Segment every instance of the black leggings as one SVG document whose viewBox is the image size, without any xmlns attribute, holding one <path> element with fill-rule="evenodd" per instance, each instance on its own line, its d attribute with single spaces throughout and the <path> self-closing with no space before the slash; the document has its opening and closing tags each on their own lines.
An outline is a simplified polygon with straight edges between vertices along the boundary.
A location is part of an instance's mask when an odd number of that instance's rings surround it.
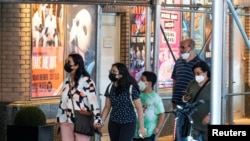
<svg viewBox="0 0 250 141">
<path fill-rule="evenodd" d="M 123 124 L 119 124 L 115 122 L 111 121 L 109 121 L 108 128 L 109 135 L 110 137 L 110 141 L 133 141 L 134 133 L 135 135 L 136 122 L 129 123 Z"/>
</svg>

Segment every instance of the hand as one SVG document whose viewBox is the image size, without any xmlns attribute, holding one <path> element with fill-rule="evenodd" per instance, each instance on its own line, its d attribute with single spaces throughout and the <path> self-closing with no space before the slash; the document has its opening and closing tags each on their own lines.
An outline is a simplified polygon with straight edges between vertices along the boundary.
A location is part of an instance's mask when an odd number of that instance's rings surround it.
<svg viewBox="0 0 250 141">
<path fill-rule="evenodd" d="M 202 123 L 204 125 L 205 125 L 209 124 L 210 120 L 210 113 L 209 113 L 203 118 Z"/>
<path fill-rule="evenodd" d="M 94 125 L 94 128 L 101 128 L 105 125 L 103 125 L 99 123 L 94 123 L 93 127 Z"/>
<path fill-rule="evenodd" d="M 187 94 L 186 94 L 184 95 L 183 96 L 183 102 L 188 102 L 191 98 L 192 97 Z"/>
<path fill-rule="evenodd" d="M 147 134 L 147 132 L 145 128 L 140 128 L 138 132 L 139 135 L 142 135 L 143 139 Z"/>
<path fill-rule="evenodd" d="M 159 133 L 160 129 L 159 128 L 155 128 L 154 131 L 154 133 L 155 135 Z"/>
<path fill-rule="evenodd" d="M 104 125 L 104 121 L 101 119 L 96 119 L 94 122 L 94 128 L 102 128 Z"/>
<path fill-rule="evenodd" d="M 172 102 L 172 109 L 176 109 L 176 104 Z"/>
</svg>

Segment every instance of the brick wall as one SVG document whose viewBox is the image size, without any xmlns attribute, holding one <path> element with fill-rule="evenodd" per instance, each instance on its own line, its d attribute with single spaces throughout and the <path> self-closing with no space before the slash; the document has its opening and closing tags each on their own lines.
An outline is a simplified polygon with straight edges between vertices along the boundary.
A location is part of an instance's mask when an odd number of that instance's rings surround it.
<svg viewBox="0 0 250 141">
<path fill-rule="evenodd" d="M 13 120 L 16 113 L 20 108 L 22 106 L 32 105 L 40 107 L 44 112 L 48 121 L 47 122 L 54 125 L 59 101 L 58 99 L 38 100 L 30 100 L 31 87 L 30 83 L 31 83 L 31 31 L 31 4 L 11 3 L 0 3 L 0 36 L 0 90 L 0 130 L 0 141 L 6 141 L 6 134 L 7 124 L 13 124 Z M 60 140 L 60 134 L 55 134 L 54 140 Z"/>
<path fill-rule="evenodd" d="M 31 44 L 30 39 L 31 41 L 30 14 L 30 4 L 3 3 L 1 3 L 1 44 L 0 49 L 1 54 L 0 58 L 1 62 L 0 66 L 1 74 L 0 83 L 1 81 L 0 89 L 1 97 L 0 101 L 8 102 L 20 100 L 30 100 L 30 82 L 31 74 L 30 76 L 31 66 L 30 64 L 31 60 Z"/>
<path fill-rule="evenodd" d="M 250 59 L 249 61 L 250 57 L 250 53 L 248 48 L 246 46 L 245 51 L 244 55 L 245 59 L 244 63 L 245 61 L 244 67 L 245 65 L 245 78 L 244 76 L 245 80 L 244 80 L 245 82 L 245 91 L 248 92 L 250 91 Z M 247 109 L 250 109 L 250 95 L 245 95 L 245 117 L 250 117 L 250 111 Z M 250 34 L 250 17 L 248 16 L 246 16 L 245 18 L 245 22 L 246 28 L 245 26 L 245 31 L 248 37 L 249 40 Z M 245 11 L 246 9 L 245 13 L 249 13 L 250 12 L 250 8 L 246 8 Z"/>
<path fill-rule="evenodd" d="M 121 62 L 125 63 L 129 68 L 130 60 L 129 56 L 130 52 L 129 54 L 130 42 L 130 12 L 130 8 L 126 8 L 126 12 L 125 13 L 121 13 L 121 40 L 120 44 L 121 42 L 120 54 L 121 52 L 120 57 Z"/>
</svg>

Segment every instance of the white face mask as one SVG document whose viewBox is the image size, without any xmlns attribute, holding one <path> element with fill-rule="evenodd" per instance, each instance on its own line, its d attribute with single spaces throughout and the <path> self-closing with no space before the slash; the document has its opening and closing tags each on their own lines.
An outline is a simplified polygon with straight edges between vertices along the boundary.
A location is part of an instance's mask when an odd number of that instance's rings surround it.
<svg viewBox="0 0 250 141">
<path fill-rule="evenodd" d="M 141 92 L 145 90 L 146 88 L 146 84 L 142 81 L 140 80 L 138 83 L 139 89 Z"/>
<path fill-rule="evenodd" d="M 203 81 L 204 81 L 205 77 L 202 75 L 196 75 L 195 78 L 195 80 L 199 83 Z"/>
<path fill-rule="evenodd" d="M 191 53 L 186 53 L 188 52 L 181 54 L 181 57 L 185 60 L 189 58 L 190 54 Z"/>
</svg>

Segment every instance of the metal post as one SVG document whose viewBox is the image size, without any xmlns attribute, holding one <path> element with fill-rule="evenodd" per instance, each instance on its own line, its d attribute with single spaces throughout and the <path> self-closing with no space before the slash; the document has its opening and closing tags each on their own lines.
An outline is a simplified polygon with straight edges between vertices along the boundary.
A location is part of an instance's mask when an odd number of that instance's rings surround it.
<svg viewBox="0 0 250 141">
<path fill-rule="evenodd" d="M 96 88 L 96 92 L 100 92 L 100 88 L 101 84 L 100 83 L 100 79 L 98 78 L 101 78 L 100 75 L 101 72 L 97 70 L 100 70 L 100 63 L 101 61 L 99 56 L 101 56 L 101 41 L 100 43 L 101 39 L 100 40 L 101 36 L 101 26 L 100 26 L 102 23 L 101 14 L 102 16 L 102 9 L 100 5 L 98 5 L 97 9 L 98 13 L 97 18 L 97 20 L 98 18 L 97 23 L 98 21 L 97 26 L 98 24 L 97 29 L 97 48 L 98 48 L 96 52 L 96 68 L 95 72 L 96 71 L 96 84 L 98 84 Z M 94 137 L 94 141 L 101 141 L 101 136 L 97 134 L 95 134 Z M 101 106 L 101 102 L 99 93 L 97 93 L 97 97 L 99 102 L 100 109 L 102 109 Z"/>
<path fill-rule="evenodd" d="M 146 70 L 150 70 L 151 64 L 151 49 L 154 49 L 151 46 L 151 28 L 152 14 L 151 16 L 152 12 L 152 11 L 150 7 L 147 7 L 147 14 L 146 18 L 147 16 L 146 32 L 147 34 L 146 35 L 145 50 L 146 54 L 145 52 L 145 61 L 144 59 L 145 68 Z"/>
<path fill-rule="evenodd" d="M 233 62 L 234 58 L 234 46 L 233 48 L 234 42 L 234 24 L 233 17 L 231 16 L 229 16 L 229 40 L 230 38 L 229 43 L 229 74 L 228 82 L 229 84 L 228 93 L 233 93 L 233 83 L 234 65 L 233 67 L 234 61 Z M 226 120 L 229 124 L 232 124 L 233 122 L 233 97 L 231 96 L 227 96 L 229 97 L 225 97 L 226 106 L 227 105 L 228 105 L 225 110 L 227 112 L 226 117 L 227 117 Z"/>
<path fill-rule="evenodd" d="M 153 70 L 157 75 L 158 77 L 158 63 L 159 53 L 159 49 L 160 45 L 159 44 L 159 40 L 158 38 L 160 34 L 160 15 L 161 9 L 160 0 L 156 0 L 155 2 L 157 3 L 153 4 L 155 9 L 154 10 L 154 23 L 155 21 L 154 26 L 154 47 L 153 51 L 154 51 L 153 55 L 154 61 Z M 158 92 L 158 81 L 155 86 L 155 91 Z"/>
<path fill-rule="evenodd" d="M 242 37 L 243 37 L 246 44 L 249 50 L 250 50 L 250 43 L 244 30 L 241 24 L 236 12 L 235 11 L 234 7 L 230 0 L 227 0 L 228 7 L 231 11 L 233 17 L 242 35 Z"/>
<path fill-rule="evenodd" d="M 173 59 L 174 59 L 175 63 L 176 61 L 176 59 L 170 45 L 164 31 L 161 25 L 160 24 L 160 28 L 165 40 L 168 47 L 168 49 L 169 49 Z"/>
<path fill-rule="evenodd" d="M 223 4 L 224 0 L 214 0 L 213 3 L 213 28 L 212 41 L 213 39 L 212 46 L 212 56 L 211 79 L 211 106 L 211 124 L 220 124 L 221 122 L 221 102 L 222 84 L 222 48 L 223 44 L 222 43 L 223 37 L 222 33 L 223 27 L 223 13 L 224 9 Z"/>
</svg>

